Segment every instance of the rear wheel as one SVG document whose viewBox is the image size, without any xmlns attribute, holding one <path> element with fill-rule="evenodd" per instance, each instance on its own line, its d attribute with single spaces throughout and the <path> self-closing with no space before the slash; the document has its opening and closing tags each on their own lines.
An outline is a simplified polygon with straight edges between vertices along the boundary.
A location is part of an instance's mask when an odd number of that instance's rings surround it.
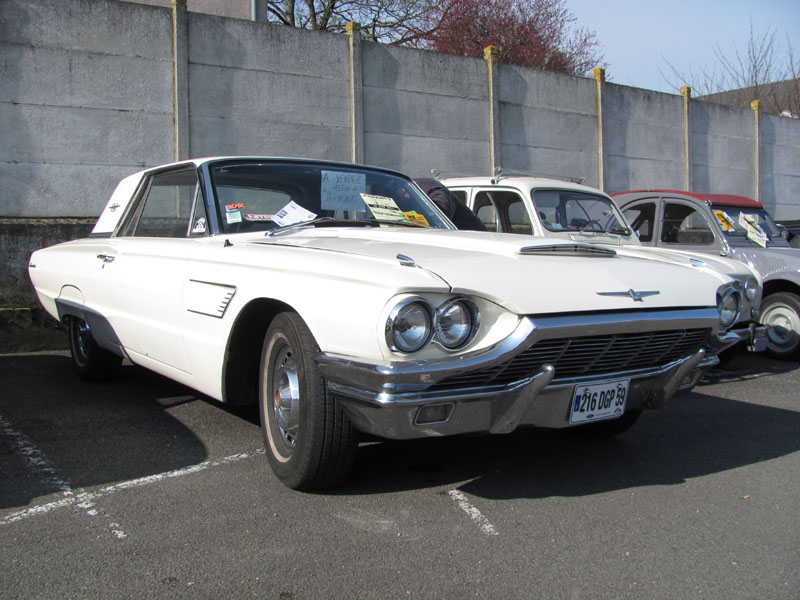
<svg viewBox="0 0 800 600">
<path fill-rule="evenodd" d="M 71 355 L 76 369 L 81 378 L 92 381 L 97 381 L 111 378 L 116 374 L 122 361 L 122 357 L 101 348 L 97 343 L 92 335 L 89 323 L 75 316 L 69 318 L 69 331 Z"/>
<path fill-rule="evenodd" d="M 312 335 L 303 321 L 295 312 L 285 312 L 276 316 L 267 331 L 262 350 L 260 374 L 259 399 L 262 429 L 268 458 L 273 472 L 287 487 L 305 491 L 335 486 L 348 475 L 354 461 L 357 447 L 357 433 L 335 397 L 327 389 L 324 379 L 320 376 L 315 360 L 318 348 Z"/>
<path fill-rule="evenodd" d="M 760 323 L 769 326 L 767 333 L 767 344 L 766 353 L 772 357 L 784 360 L 795 360 L 800 354 L 800 297 L 790 292 L 778 292 L 767 296 L 762 302 L 760 312 Z"/>
</svg>

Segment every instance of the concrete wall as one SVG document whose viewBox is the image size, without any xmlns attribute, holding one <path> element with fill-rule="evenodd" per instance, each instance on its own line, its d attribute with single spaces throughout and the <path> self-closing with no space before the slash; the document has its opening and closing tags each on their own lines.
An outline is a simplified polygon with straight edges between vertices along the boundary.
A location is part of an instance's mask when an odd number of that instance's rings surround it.
<svg viewBox="0 0 800 600">
<path fill-rule="evenodd" d="M 167 0 L 147 0 L 147 4 L 113 0 L 3 0 L 0 4 L 0 118 L 4 128 L 0 154 L 0 237 L 17 240 L 17 249 L 58 242 L 80 230 L 57 228 L 31 218 L 90 217 L 98 214 L 119 178 L 143 168 L 172 161 L 175 157 L 250 154 L 349 160 L 354 156 L 366 163 L 395 168 L 415 176 L 427 176 L 432 168 L 448 174 L 488 174 L 492 157 L 503 169 L 584 178 L 590 186 L 602 183 L 607 192 L 643 187 L 685 187 L 683 97 L 551 73 L 430 52 L 362 42 L 348 36 L 293 29 L 282 26 L 169 8 Z M 755 112 L 692 100 L 688 126 L 694 190 L 756 195 L 756 147 L 760 153 L 760 198 L 778 218 L 800 218 L 800 121 L 764 115 L 760 116 L 760 144 L 756 144 Z M 0 305 L 33 298 L 24 278 L 25 252 L 17 252 L 13 268 L 5 245 L 0 282 Z M 27 242 L 9 222 L 26 218 Z M 250 3 L 236 0 L 236 15 L 246 17 Z M 189 1 L 189 9 L 203 10 L 208 1 Z M 597 129 L 602 114 L 602 145 Z"/>
<path fill-rule="evenodd" d="M 133 4 L 82 0 L 4 0 L 0 5 L 0 56 L 3 65 L 0 83 L 0 120 L 4 127 L 0 147 L 0 217 L 47 217 L 96 215 L 120 178 L 146 166 L 172 160 L 172 85 L 171 14 L 169 10 Z"/>
</svg>

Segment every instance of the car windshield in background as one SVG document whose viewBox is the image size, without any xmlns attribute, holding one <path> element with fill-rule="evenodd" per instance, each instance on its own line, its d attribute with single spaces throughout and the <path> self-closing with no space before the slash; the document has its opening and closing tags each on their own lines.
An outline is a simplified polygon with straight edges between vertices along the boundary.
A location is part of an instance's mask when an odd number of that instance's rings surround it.
<svg viewBox="0 0 800 600">
<path fill-rule="evenodd" d="M 723 232 L 731 239 L 746 239 L 753 244 L 765 247 L 772 241 L 785 245 L 783 236 L 776 225 L 765 211 L 726 206 L 724 207 L 715 206 L 711 210 L 718 221 Z"/>
<path fill-rule="evenodd" d="M 613 233 L 624 235 L 630 234 L 630 230 L 627 224 L 615 207 L 607 198 L 582 192 L 565 190 L 532 190 L 532 201 L 543 225 L 550 231 L 595 232 Z"/>
<path fill-rule="evenodd" d="M 222 227 L 226 233 L 259 230 L 268 230 L 311 222 L 321 225 L 366 225 L 416 227 L 446 229 L 450 228 L 425 196 L 420 193 L 410 181 L 390 173 L 328 164 L 311 165 L 288 162 L 225 162 L 211 167 L 211 177 Z"/>
</svg>

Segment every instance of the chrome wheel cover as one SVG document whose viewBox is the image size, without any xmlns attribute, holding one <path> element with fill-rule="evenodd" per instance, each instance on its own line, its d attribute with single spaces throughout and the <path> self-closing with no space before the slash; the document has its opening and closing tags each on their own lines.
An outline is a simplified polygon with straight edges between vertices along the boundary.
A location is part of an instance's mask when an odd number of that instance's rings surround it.
<svg viewBox="0 0 800 600">
<path fill-rule="evenodd" d="M 789 305 L 782 303 L 777 303 L 769 306 L 761 315 L 761 322 L 766 325 L 769 325 L 768 336 L 768 343 L 771 349 L 782 352 L 790 351 L 797 347 L 800 342 L 800 316 Z"/>
<path fill-rule="evenodd" d="M 279 350 L 272 367 L 270 396 L 273 419 L 282 445 L 289 454 L 294 450 L 299 429 L 300 405 L 300 390 L 298 370 L 289 345 L 284 345 Z"/>
</svg>

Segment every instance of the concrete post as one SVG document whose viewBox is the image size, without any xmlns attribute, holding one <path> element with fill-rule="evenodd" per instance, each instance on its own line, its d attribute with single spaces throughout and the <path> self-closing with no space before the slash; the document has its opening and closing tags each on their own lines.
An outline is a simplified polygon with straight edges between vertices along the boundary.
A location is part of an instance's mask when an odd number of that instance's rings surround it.
<svg viewBox="0 0 800 600">
<path fill-rule="evenodd" d="M 754 113 L 754 120 L 755 124 L 754 133 L 754 168 L 755 170 L 754 177 L 755 182 L 754 199 L 760 203 L 760 191 L 761 187 L 760 182 L 760 100 L 755 100 L 751 102 L 751 108 Z"/>
<path fill-rule="evenodd" d="M 361 38 L 361 28 L 359 23 L 352 21 L 346 24 L 348 41 L 349 57 L 349 86 L 350 120 L 350 161 L 357 163 L 364 163 L 363 92 L 363 80 Z"/>
<path fill-rule="evenodd" d="M 692 132 L 691 121 L 691 88 L 688 86 L 683 86 L 680 90 L 683 100 L 683 115 L 684 137 L 683 141 L 684 151 L 685 189 L 690 192 L 693 188 L 692 171 L 692 166 L 691 137 Z"/>
<path fill-rule="evenodd" d="M 488 98 L 489 118 L 489 159 L 490 175 L 494 175 L 496 170 L 500 165 L 500 121 L 499 98 L 499 87 L 498 68 L 499 54 L 498 49 L 494 46 L 489 46 L 484 49 L 484 58 L 487 63 Z"/>
<path fill-rule="evenodd" d="M 173 52 L 173 125 L 174 157 L 175 161 L 183 160 L 191 157 L 189 143 L 189 119 L 188 68 L 188 25 L 187 4 L 186 0 L 172 0 L 172 30 Z"/>
<path fill-rule="evenodd" d="M 251 20 L 258 22 L 262 22 L 267 21 L 267 13 L 266 8 L 267 2 L 264 0 L 251 0 Z"/>
<path fill-rule="evenodd" d="M 598 188 L 603 190 L 605 185 L 605 151 L 603 133 L 603 95 L 605 79 L 605 69 L 598 67 L 593 70 L 594 78 L 596 82 L 596 101 L 597 123 L 597 141 L 598 145 L 597 149 L 598 161 Z"/>
</svg>

